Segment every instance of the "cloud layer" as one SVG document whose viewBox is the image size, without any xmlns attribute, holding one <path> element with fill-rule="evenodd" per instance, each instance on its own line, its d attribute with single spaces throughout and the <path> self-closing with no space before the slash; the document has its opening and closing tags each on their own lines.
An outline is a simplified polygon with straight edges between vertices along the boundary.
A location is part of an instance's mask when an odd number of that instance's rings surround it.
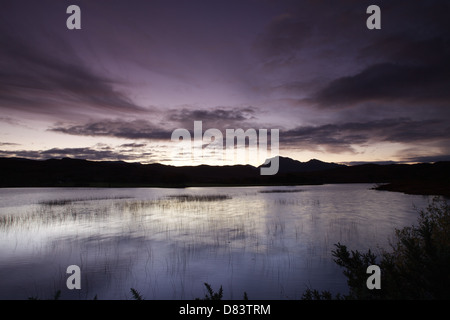
<svg viewBox="0 0 450 320">
<path fill-rule="evenodd" d="M 131 161 L 135 154 L 123 151 L 154 141 L 168 142 L 175 128 L 192 130 L 194 121 L 203 121 L 203 129 L 280 128 L 280 149 L 287 155 L 294 150 L 317 152 L 335 161 L 336 157 L 356 157 L 362 146 L 393 145 L 391 156 L 397 160 L 440 159 L 450 153 L 450 90 L 450 4 L 447 0 L 417 1 L 377 1 L 382 13 L 381 30 L 367 30 L 366 25 L 368 1 L 223 1 L 133 1 L 132 5 L 124 1 L 79 1 L 82 11 L 82 30 L 72 32 L 65 28 L 67 2 L 18 0 L 6 4 L 0 15 L 0 120 L 4 127 L 0 129 L 0 142 L 5 154 L 27 155 L 33 157 L 72 156 L 110 159 L 122 156 Z M 22 144 L 14 135 L 31 126 L 29 119 L 41 122 L 38 129 L 59 138 L 63 134 L 73 138 L 117 139 L 116 149 L 106 150 L 90 146 L 68 145 L 34 151 L 36 146 Z"/>
<path fill-rule="evenodd" d="M 365 145 L 375 142 L 413 143 L 444 140 L 448 139 L 441 133 L 450 131 L 450 126 L 448 122 L 440 119 L 415 121 L 407 118 L 401 118 L 397 119 L 387 119 L 364 122 L 351 122 L 339 124 L 330 124 L 319 126 L 308 126 L 300 127 L 282 132 L 280 141 L 293 147 L 314 150 L 321 146 L 334 152 L 353 152 L 352 145 Z"/>
</svg>

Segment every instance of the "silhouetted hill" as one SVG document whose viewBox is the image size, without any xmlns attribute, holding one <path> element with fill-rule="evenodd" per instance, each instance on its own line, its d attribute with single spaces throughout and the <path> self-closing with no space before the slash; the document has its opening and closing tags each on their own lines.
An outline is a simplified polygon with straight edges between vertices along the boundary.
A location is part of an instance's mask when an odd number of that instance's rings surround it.
<svg viewBox="0 0 450 320">
<path fill-rule="evenodd" d="M 287 173 L 304 172 L 309 172 L 326 170 L 330 169 L 346 167 L 347 166 L 334 163 L 327 163 L 316 159 L 312 159 L 307 162 L 302 162 L 285 157 L 277 156 L 279 160 L 279 174 Z M 269 166 L 264 164 L 259 167 Z M 275 159 L 271 158 L 267 160 Z"/>
<path fill-rule="evenodd" d="M 314 160 L 302 162 L 280 156 L 279 172 L 272 176 L 260 176 L 260 169 L 249 165 L 221 166 L 210 166 L 206 165 L 178 167 L 159 164 L 152 164 L 130 163 L 118 161 L 90 161 L 70 158 L 43 160 L 33 160 L 17 158 L 0 158 L 0 187 L 148 187 L 152 186 L 163 187 L 253 185 L 296 185 L 338 183 L 368 183 L 379 184 L 378 190 L 398 191 L 416 194 L 433 194 L 450 196 L 450 162 L 439 162 L 432 164 L 391 164 L 387 165 L 371 164 L 348 166 Z"/>
<path fill-rule="evenodd" d="M 259 175 L 259 170 L 252 166 L 206 166 L 208 165 L 179 167 L 164 165 L 156 163 L 152 164 L 130 163 L 118 161 L 90 161 L 70 158 L 43 160 L 32 160 L 16 158 L 0 158 L 0 167 L 2 171 L 0 178 L 0 187 L 22 187 L 89 186 L 122 187 L 129 186 L 178 186 L 218 184 L 245 184 Z"/>
</svg>

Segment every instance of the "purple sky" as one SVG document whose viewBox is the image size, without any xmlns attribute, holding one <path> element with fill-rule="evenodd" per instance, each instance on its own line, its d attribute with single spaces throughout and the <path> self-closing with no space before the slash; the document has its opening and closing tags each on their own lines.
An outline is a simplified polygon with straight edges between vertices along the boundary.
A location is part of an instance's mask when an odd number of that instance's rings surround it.
<svg viewBox="0 0 450 320">
<path fill-rule="evenodd" d="M 370 161 L 426 162 L 450 159 L 450 5 L 449 1 L 335 1 L 209 0 L 147 1 L 103 0 L 78 1 L 48 0 L 4 0 L 0 12 L 0 156 L 40 159 L 70 157 L 98 160 L 115 160 L 185 164 L 190 162 L 173 159 L 171 133 L 178 128 L 193 129 L 194 121 L 202 121 L 204 130 L 215 127 L 225 133 L 225 129 L 280 129 L 280 154 L 302 161 L 314 158 L 329 162 L 356 163 Z M 370 30 L 366 28 L 367 6 L 375 4 L 381 8 L 381 30 Z M 81 8 L 81 30 L 68 30 L 66 8 L 73 3 Z M 257 166 L 260 159 L 250 158 L 248 162 Z"/>
</svg>

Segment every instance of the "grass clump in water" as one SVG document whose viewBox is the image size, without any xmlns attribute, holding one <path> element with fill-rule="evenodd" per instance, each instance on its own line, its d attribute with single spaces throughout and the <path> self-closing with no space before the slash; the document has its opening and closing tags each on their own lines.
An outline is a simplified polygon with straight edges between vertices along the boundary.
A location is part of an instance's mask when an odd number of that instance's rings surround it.
<svg viewBox="0 0 450 320">
<path fill-rule="evenodd" d="M 258 192 L 261 193 L 292 193 L 303 192 L 303 190 L 299 189 L 294 189 L 290 190 L 288 189 L 272 189 L 270 190 L 262 190 Z"/>
<path fill-rule="evenodd" d="M 227 195 L 213 194 L 209 195 L 171 195 L 167 196 L 167 198 L 176 200 L 182 202 L 206 202 L 221 201 L 231 199 L 231 196 Z"/>
<path fill-rule="evenodd" d="M 76 202 L 90 201 L 107 200 L 113 200 L 128 199 L 132 197 L 129 197 L 118 196 L 116 197 L 106 197 L 86 198 L 65 199 L 61 199 L 49 200 L 41 201 L 37 204 L 47 206 L 63 206 L 72 204 Z"/>
</svg>

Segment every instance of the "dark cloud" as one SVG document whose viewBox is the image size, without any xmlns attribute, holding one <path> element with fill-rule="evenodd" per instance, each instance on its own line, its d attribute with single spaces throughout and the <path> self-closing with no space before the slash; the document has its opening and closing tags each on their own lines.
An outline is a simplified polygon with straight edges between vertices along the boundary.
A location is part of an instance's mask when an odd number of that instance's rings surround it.
<svg viewBox="0 0 450 320">
<path fill-rule="evenodd" d="M 15 157 L 33 159 L 42 159 L 42 157 L 39 151 L 25 150 L 17 150 L 13 151 L 5 150 L 0 150 L 0 157 Z"/>
<path fill-rule="evenodd" d="M 320 107 L 331 108 L 353 107 L 368 102 L 387 103 L 399 105 L 446 105 L 450 98 L 450 62 L 450 25 L 448 17 L 450 13 L 450 5 L 442 1 L 432 1 L 430 2 L 416 2 L 403 5 L 398 2 L 386 2 L 381 4 L 383 29 L 378 33 L 369 31 L 362 37 L 353 38 L 357 46 L 354 52 L 355 66 L 359 65 L 359 69 L 343 70 L 314 94 L 312 94 L 310 102 L 317 103 Z M 350 55 L 351 50 L 344 50 L 344 54 Z"/>
<path fill-rule="evenodd" d="M 146 120 L 124 120 L 120 119 L 112 120 L 107 119 L 89 122 L 85 124 L 75 125 L 58 124 L 47 130 L 51 131 L 73 135 L 88 136 L 102 136 L 131 139 L 162 140 L 167 140 L 171 139 L 172 132 L 178 128 L 185 128 L 192 132 L 194 125 L 194 121 L 202 121 L 203 130 L 210 128 L 216 128 L 220 130 L 227 128 L 246 128 L 251 127 L 250 122 L 256 119 L 257 109 L 252 107 L 234 108 L 218 107 L 214 109 L 190 109 L 186 108 L 178 109 L 172 109 L 162 114 L 164 120 L 162 124 L 157 125 Z M 130 144 L 123 144 L 122 147 L 136 147 L 135 143 Z"/>
<path fill-rule="evenodd" d="M 35 151 L 31 150 L 24 150 L 10 151 L 0 150 L 0 157 L 16 157 L 41 160 L 56 158 L 65 158 L 65 157 L 98 161 L 134 161 L 138 160 L 142 161 L 143 158 L 153 159 L 153 156 L 151 152 L 131 153 L 126 153 L 115 150 L 100 150 L 93 148 L 84 147 L 80 148 L 54 148 L 46 150 Z"/>
<path fill-rule="evenodd" d="M 19 121 L 16 119 L 14 119 L 10 117 L 0 117 L 0 122 L 3 122 L 11 125 L 15 125 L 19 126 L 21 125 L 20 121 Z"/>
<path fill-rule="evenodd" d="M 129 143 L 127 144 L 123 144 L 118 147 L 127 148 L 139 148 L 144 147 L 147 145 L 143 143 Z"/>
<path fill-rule="evenodd" d="M 450 97 L 450 64 L 430 65 L 426 66 L 404 65 L 389 63 L 385 63 L 372 66 L 353 76 L 343 77 L 333 81 L 316 95 L 313 100 L 318 102 L 321 106 L 328 107 L 349 107 L 359 103 L 370 101 L 379 101 L 383 102 L 392 101 L 400 101 L 403 103 L 421 103 L 428 102 L 435 103 L 441 101 L 446 102 Z"/>
<path fill-rule="evenodd" d="M 307 38 L 310 36 L 311 30 L 309 26 L 294 14 L 290 13 L 285 13 L 277 16 L 267 25 L 265 29 L 258 37 L 254 45 L 254 49 L 263 54 L 263 57 L 269 59 L 284 60 L 292 59 L 295 54 L 302 46 Z"/>
<path fill-rule="evenodd" d="M 20 110 L 34 114 L 53 114 L 59 116 L 67 114 L 92 112 L 103 113 L 141 112 L 145 110 L 137 105 L 123 93 L 115 88 L 122 83 L 118 80 L 99 74 L 85 64 L 65 42 L 64 38 L 54 35 L 55 40 L 50 46 L 46 46 L 34 40 L 31 34 L 24 36 L 15 34 L 4 28 L 0 32 L 0 93 L 0 109 L 4 111 Z"/>
<path fill-rule="evenodd" d="M 0 141 L 0 146 L 16 146 L 20 144 L 15 143 L 1 142 Z"/>
<path fill-rule="evenodd" d="M 194 121 L 202 121 L 205 128 L 216 128 L 220 130 L 227 128 L 234 128 L 249 127 L 253 125 L 249 124 L 257 119 L 258 109 L 248 106 L 249 107 L 238 108 L 222 107 L 218 107 L 211 109 L 199 109 L 191 108 L 173 109 L 167 112 L 167 120 L 175 123 L 180 127 L 186 128 L 188 129 L 193 127 Z"/>
<path fill-rule="evenodd" d="M 109 150 L 97 150 L 89 148 L 51 148 L 53 149 L 45 150 L 40 152 L 40 156 L 43 158 L 54 158 L 69 157 L 86 159 L 95 160 L 114 159 L 121 160 L 131 160 L 135 158 L 124 154 L 119 153 Z"/>
<path fill-rule="evenodd" d="M 274 17 L 257 39 L 255 46 L 261 53 L 265 53 L 266 63 L 281 62 L 290 67 L 288 71 L 271 68 L 270 83 L 265 83 L 260 91 L 274 93 L 279 97 L 299 99 L 299 107 L 314 106 L 323 111 L 332 108 L 337 111 L 349 107 L 359 107 L 365 103 L 389 104 L 392 109 L 409 105 L 408 113 L 417 106 L 446 107 L 450 98 L 450 46 L 450 5 L 448 1 L 437 0 L 433 1 L 412 2 L 405 4 L 400 1 L 378 1 L 382 15 L 382 29 L 378 31 L 368 30 L 365 26 L 367 17 L 366 8 L 373 3 L 369 1 L 323 1 L 295 2 L 281 14 Z M 390 117 L 387 113 L 382 117 Z"/>
<path fill-rule="evenodd" d="M 363 46 L 359 51 L 358 60 L 365 60 L 369 59 L 374 61 L 385 62 L 391 62 L 407 64 L 427 65 L 429 64 L 434 65 L 442 63 L 446 63 L 449 53 L 449 40 L 450 34 L 446 34 L 444 28 L 437 33 L 429 35 L 429 37 L 422 39 L 416 39 L 414 34 L 394 34 L 386 36 L 373 42 L 366 46 Z"/>
<path fill-rule="evenodd" d="M 421 156 L 411 157 L 404 159 L 405 162 L 410 162 L 427 163 L 445 161 L 450 161 L 450 154 L 446 154 L 446 155 L 425 156 Z"/>
<path fill-rule="evenodd" d="M 394 161 L 350 161 L 348 162 L 343 162 L 341 163 L 347 165 L 351 166 L 369 164 L 388 165 L 393 164 L 401 163 L 402 162 Z"/>
<path fill-rule="evenodd" d="M 347 151 L 353 151 L 353 145 L 364 145 L 370 142 L 382 142 L 411 143 L 427 141 L 448 140 L 446 133 L 450 131 L 450 126 L 447 121 L 439 120 L 413 120 L 405 118 L 391 119 L 376 120 L 365 122 L 351 122 L 340 124 L 330 124 L 318 126 L 305 126 L 285 131 L 280 132 L 280 141 L 285 147 L 300 148 L 311 150 L 317 150 L 319 146 L 337 153 Z"/>
<path fill-rule="evenodd" d="M 316 126 L 303 126 L 288 130 L 280 130 L 280 147 L 288 149 L 300 149 L 318 151 L 322 149 L 332 153 L 355 152 L 354 146 L 364 146 L 371 143 L 384 142 L 412 144 L 420 142 L 433 142 L 440 141 L 446 145 L 448 139 L 445 133 L 450 131 L 450 126 L 447 121 L 439 119 L 421 120 L 414 120 L 407 118 L 394 118 L 390 119 L 374 120 L 362 122 L 349 122 L 337 124 L 328 124 Z M 48 130 L 74 135 L 91 136 L 102 136 L 131 139 L 160 140 L 169 140 L 176 125 L 164 129 L 144 120 L 125 121 L 119 120 L 104 120 L 83 125 L 59 126 Z M 131 148 L 126 151 L 131 151 L 145 147 L 146 143 L 127 143 L 119 146 L 123 148 Z M 199 120 L 207 120 L 214 115 L 207 113 L 199 113 Z M 193 120 L 189 119 L 189 125 L 185 127 L 192 132 Z M 230 119 L 239 121 L 241 117 L 230 117 Z M 172 120 L 182 121 L 174 116 Z M 202 129 L 206 130 L 207 126 L 205 124 Z"/>
<path fill-rule="evenodd" d="M 171 133 L 176 128 L 168 128 L 166 129 L 158 127 L 151 123 L 145 120 L 135 120 L 131 121 L 119 120 L 103 120 L 80 125 L 70 125 L 54 127 L 48 130 L 51 131 L 74 135 L 87 136 L 100 136 L 133 139 L 146 139 L 165 140 L 171 138 Z"/>
</svg>

